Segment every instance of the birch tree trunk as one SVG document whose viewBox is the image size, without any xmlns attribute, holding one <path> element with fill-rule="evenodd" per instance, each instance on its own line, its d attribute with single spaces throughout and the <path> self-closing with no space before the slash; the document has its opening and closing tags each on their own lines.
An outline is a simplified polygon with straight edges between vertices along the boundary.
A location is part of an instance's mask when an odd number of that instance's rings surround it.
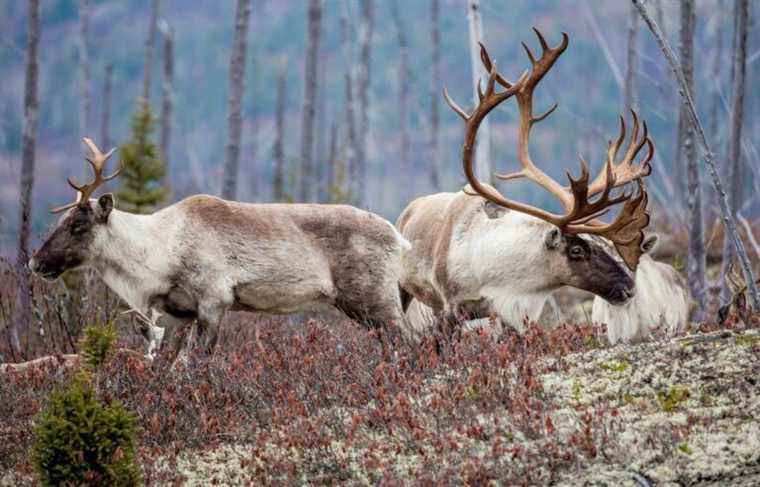
<svg viewBox="0 0 760 487">
<path fill-rule="evenodd" d="M 637 55 L 637 40 L 639 24 L 639 16 L 635 7 L 631 4 L 631 8 L 627 36 L 627 64 L 623 95 L 623 110 L 634 109 L 636 103 L 635 80 L 638 62 Z"/>
<path fill-rule="evenodd" d="M 731 103 L 730 133 L 728 143 L 727 176 L 729 183 L 728 193 L 730 209 L 735 219 L 743 200 L 742 193 L 743 186 L 741 166 L 742 149 L 741 145 L 743 124 L 745 91 L 748 22 L 749 11 L 748 0 L 735 0 L 735 18 L 736 22 L 735 43 L 735 49 L 733 59 L 733 73 Z M 729 264 L 735 255 L 728 232 L 724 235 L 723 250 L 723 260 L 721 268 L 722 285 L 721 290 L 721 295 L 726 301 L 730 296 L 725 277 Z M 760 307 L 755 307 L 756 311 Z"/>
<path fill-rule="evenodd" d="M 113 63 L 108 63 L 105 68 L 102 107 L 102 112 L 100 132 L 100 142 L 103 147 L 111 147 L 110 132 L 110 124 L 113 76 Z"/>
<path fill-rule="evenodd" d="M 79 29 L 77 42 L 79 62 L 80 100 L 79 127 L 80 136 L 87 136 L 89 132 L 91 120 L 91 75 L 88 54 L 89 7 L 89 0 L 79 0 L 78 6 L 79 22 Z"/>
<path fill-rule="evenodd" d="M 430 127 L 429 172 L 430 183 L 434 192 L 440 191 L 441 185 L 439 168 L 441 167 L 439 137 L 440 132 L 439 109 L 441 84 L 440 59 L 440 0 L 431 0 L 431 86 Z"/>
<path fill-rule="evenodd" d="M 702 208 L 701 185 L 694 138 L 694 131 L 689 123 L 686 105 L 681 104 L 678 117 L 679 123 L 683 128 L 683 146 L 680 151 L 686 167 L 687 183 L 688 221 L 689 236 L 687 266 L 687 277 L 691 295 L 697 305 L 693 321 L 702 322 L 707 318 L 706 312 L 708 302 L 706 276 L 706 262 Z M 694 0 L 682 0 L 680 4 L 681 11 L 680 54 L 684 77 L 690 93 L 694 96 L 694 68 L 693 39 L 696 20 Z"/>
<path fill-rule="evenodd" d="M 348 28 L 348 6 L 346 1 L 342 6 L 340 20 L 339 18 L 342 48 L 344 55 L 345 72 L 344 73 L 345 107 L 344 111 L 346 120 L 347 143 L 346 148 L 346 165 L 349 176 L 348 200 L 354 202 L 361 202 L 363 196 L 356 194 L 361 186 L 357 181 L 362 171 L 359 167 L 361 163 L 358 161 L 359 145 L 356 130 L 356 122 L 353 95 L 353 79 L 351 71 L 352 64 L 351 47 Z M 332 193 L 334 188 L 330 188 Z"/>
<path fill-rule="evenodd" d="M 155 46 L 155 41 L 157 28 L 158 16 L 160 5 L 160 0 L 153 0 L 151 7 L 148 35 L 146 43 L 143 78 L 143 84 L 141 98 L 142 104 L 147 105 L 150 103 L 150 95 L 151 79 Z"/>
<path fill-rule="evenodd" d="M 162 99 L 160 137 L 160 147 L 166 171 L 164 179 L 170 181 L 170 143 L 172 123 L 171 121 L 173 88 L 174 52 L 173 33 L 173 29 L 166 24 L 162 31 L 164 37 Z"/>
<path fill-rule="evenodd" d="M 318 59 L 321 16 L 321 0 L 309 0 L 308 15 L 308 28 L 307 51 L 304 68 L 304 93 L 302 119 L 301 162 L 300 180 L 298 195 L 300 202 L 310 202 L 314 200 L 314 193 L 315 185 L 313 163 L 315 106 L 317 90 L 317 63 Z"/>
<path fill-rule="evenodd" d="M 691 123 L 703 151 L 703 157 L 716 192 L 727 236 L 731 239 L 738 257 L 748 289 L 752 307 L 756 310 L 760 310 L 760 295 L 747 254 L 736 227 L 736 220 L 731 208 L 714 160 L 714 155 L 710 148 L 703 128 L 681 69 L 667 40 L 656 23 L 649 14 L 641 0 L 632 0 L 660 47 L 675 76 L 679 89 L 679 94 L 687 107 Z"/>
<path fill-rule="evenodd" d="M 478 94 L 478 87 L 481 83 L 481 78 L 488 76 L 481 64 L 479 43 L 483 42 L 483 33 L 482 18 L 480 10 L 480 0 L 467 0 L 468 15 L 470 58 L 471 58 L 473 87 L 473 105 L 477 105 L 479 101 Z M 492 174 L 490 162 L 490 122 L 486 119 L 481 123 L 478 133 L 476 144 L 475 173 L 477 178 L 483 182 L 490 183 L 492 179 Z"/>
<path fill-rule="evenodd" d="M 391 4 L 391 13 L 396 29 L 399 46 L 398 67 L 398 102 L 400 145 L 400 174 L 405 175 L 410 174 L 409 169 L 409 150 L 410 142 L 408 122 L 409 114 L 409 49 L 407 41 L 406 34 L 399 10 L 397 0 L 393 0 Z M 413 189 L 412 178 L 404 178 L 401 188 L 401 199 L 406 201 L 411 190 Z"/>
<path fill-rule="evenodd" d="M 284 181 L 285 173 L 284 135 L 285 125 L 286 83 L 287 85 L 285 63 L 283 62 L 279 68 L 277 85 L 276 126 L 274 148 L 275 165 L 273 185 L 273 197 L 275 202 L 283 202 L 285 198 Z"/>
<path fill-rule="evenodd" d="M 328 95 L 326 74 L 329 72 L 329 58 L 324 52 L 324 47 L 321 43 L 320 61 L 317 65 L 317 70 L 319 82 L 317 91 L 316 114 L 317 119 L 315 136 L 316 140 L 313 160 L 313 164 L 315 169 L 315 184 L 317 191 L 317 202 L 321 203 L 326 201 L 328 197 L 327 175 L 329 170 L 329 154 L 327 153 L 326 140 L 329 130 L 329 126 L 327 120 L 327 101 Z"/>
<path fill-rule="evenodd" d="M 356 168 L 355 179 L 358 183 L 355 194 L 352 195 L 356 204 L 361 207 L 365 207 L 367 203 L 366 197 L 368 154 L 369 126 L 369 95 L 371 84 L 371 44 L 374 26 L 373 5 L 373 0 L 362 0 L 361 6 L 362 10 L 359 29 L 360 59 L 357 80 L 360 115 L 358 126 L 359 131 L 356 145 Z"/>
<path fill-rule="evenodd" d="M 226 160 L 224 170 L 222 193 L 222 199 L 235 200 L 237 193 L 237 183 L 240 152 L 242 116 L 242 102 L 246 61 L 246 53 L 248 26 L 251 9 L 250 0 L 237 0 L 235 22 L 235 31 L 229 71 L 228 118 L 228 130 L 226 148 Z"/>
<path fill-rule="evenodd" d="M 22 357 L 19 336 L 19 328 L 32 326 L 32 317 L 29 275 L 26 265 L 29 258 L 29 243 L 31 228 L 31 205 L 35 171 L 35 152 L 38 116 L 38 49 L 40 33 L 40 0 L 28 0 L 27 58 L 25 79 L 24 116 L 22 140 L 22 161 L 20 183 L 20 223 L 17 260 L 18 302 L 15 311 L 16 316 L 9 327 L 9 337 L 15 361 Z"/>
</svg>

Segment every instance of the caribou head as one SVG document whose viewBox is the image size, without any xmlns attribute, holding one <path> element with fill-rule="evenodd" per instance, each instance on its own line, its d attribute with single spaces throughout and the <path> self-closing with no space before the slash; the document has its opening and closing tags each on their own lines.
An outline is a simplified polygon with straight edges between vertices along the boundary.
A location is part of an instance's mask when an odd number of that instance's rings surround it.
<svg viewBox="0 0 760 487">
<path fill-rule="evenodd" d="M 532 66 L 513 84 L 498 73 L 485 47 L 481 44 L 481 59 L 489 77 L 484 91 L 478 86 L 479 103 L 469 115 L 452 100 L 444 88 L 444 96 L 450 107 L 464 120 L 466 128 L 462 159 L 464 171 L 469 184 L 465 190 L 468 194 L 481 196 L 493 205 L 528 215 L 546 226 L 543 242 L 536 241 L 532 243 L 545 261 L 542 265 L 553 273 L 557 285 L 568 285 L 589 291 L 614 304 L 626 303 L 634 294 L 634 281 L 632 276 L 645 249 L 643 229 L 648 225 L 647 196 L 642 179 L 651 173 L 650 163 L 654 150 L 645 122 L 640 124 L 637 114 L 631 110 L 633 125 L 630 139 L 622 159 L 618 161 L 618 153 L 626 137 L 626 121 L 621 115 L 619 136 L 615 142 L 610 141 L 602 171 L 591 182 L 588 166 L 581 157 L 581 177 L 573 178 L 568 171 L 569 186 L 564 186 L 550 177 L 533 162 L 529 149 L 529 140 L 533 125 L 545 119 L 557 108 L 557 103 L 543 114 L 533 115 L 533 94 L 535 88 L 568 46 L 568 35 L 563 33 L 563 41 L 557 47 L 550 47 L 540 32 L 534 28 L 542 49 L 541 57 L 537 59 L 527 45 L 523 44 Z M 561 202 L 565 212 L 557 214 L 507 198 L 493 187 L 478 180 L 473 167 L 473 152 L 478 128 L 490 111 L 511 97 L 516 97 L 519 110 L 518 157 L 522 168 L 517 172 L 494 175 L 501 180 L 529 179 L 551 193 Z M 599 236 L 611 242 L 622 260 L 622 264 L 591 236 Z M 616 205 L 623 206 L 611 223 L 606 223 L 598 219 Z M 613 195 L 613 190 L 635 181 L 637 192 L 624 192 Z M 645 145 L 649 151 L 640 163 L 634 162 Z"/>
<path fill-rule="evenodd" d="M 96 236 L 98 228 L 106 224 L 114 204 L 114 198 L 110 193 L 104 194 L 96 200 L 90 198 L 94 191 L 104 183 L 115 178 L 120 173 L 121 168 L 109 176 L 103 176 L 103 170 L 108 158 L 114 153 L 115 148 L 103 154 L 89 138 L 83 138 L 90 152 L 86 159 L 93 169 L 94 175 L 93 180 L 81 185 L 70 178 L 67 179 L 69 185 L 78 192 L 75 202 L 50 210 L 54 214 L 63 213 L 55 229 L 31 258 L 28 264 L 30 270 L 47 279 L 53 280 L 67 270 L 76 268 L 86 264 L 90 257 L 92 244 Z"/>
</svg>

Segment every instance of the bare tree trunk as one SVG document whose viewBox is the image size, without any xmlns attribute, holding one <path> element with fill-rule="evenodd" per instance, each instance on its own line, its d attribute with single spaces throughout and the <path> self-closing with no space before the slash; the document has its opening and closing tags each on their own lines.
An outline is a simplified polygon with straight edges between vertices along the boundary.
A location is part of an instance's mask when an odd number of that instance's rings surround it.
<svg viewBox="0 0 760 487">
<path fill-rule="evenodd" d="M 588 3 L 584 3 L 583 13 L 586 18 L 592 33 L 603 54 L 606 61 L 620 90 L 624 91 L 624 82 L 623 75 L 602 32 L 597 20 L 591 8 Z"/>
<path fill-rule="evenodd" d="M 329 169 L 329 162 L 325 140 L 328 135 L 329 127 L 327 120 L 327 99 L 328 95 L 326 75 L 329 69 L 328 57 L 324 53 L 324 48 L 321 47 L 320 61 L 317 66 L 319 84 L 317 92 L 316 112 L 317 110 L 316 139 L 313 163 L 315 170 L 315 174 L 317 193 L 317 202 L 325 202 L 328 197 L 327 176 Z"/>
<path fill-rule="evenodd" d="M 360 202 L 363 197 L 356 194 L 361 186 L 357 180 L 363 170 L 359 167 L 361 163 L 358 156 L 360 150 L 356 130 L 356 122 L 353 95 L 353 82 L 351 70 L 352 65 L 351 46 L 348 28 L 348 6 L 345 1 L 341 10 L 340 22 L 341 42 L 344 53 L 344 59 L 345 69 L 344 78 L 345 100 L 345 110 L 347 137 L 347 147 L 346 164 L 349 175 L 350 184 L 348 190 L 348 200 L 354 202 Z"/>
<path fill-rule="evenodd" d="M 286 90 L 286 68 L 285 63 L 282 63 L 279 69 L 278 76 L 278 83 L 276 113 L 276 129 L 274 147 L 275 167 L 273 185 L 273 198 L 275 202 L 281 202 L 285 200 L 284 181 L 285 162 L 284 143 L 285 118 Z"/>
<path fill-rule="evenodd" d="M 28 10 L 27 57 L 24 102 L 24 119 L 22 139 L 22 162 L 20 184 L 20 224 L 17 262 L 18 292 L 18 304 L 15 317 L 9 328 L 9 336 L 15 360 L 21 358 L 21 350 L 18 330 L 22 327 L 30 327 L 32 323 L 29 274 L 26 266 L 29 256 L 29 243 L 31 228 L 31 205 L 34 180 L 35 152 L 38 116 L 38 48 L 40 33 L 40 0 L 28 0 Z"/>
<path fill-rule="evenodd" d="M 689 287 L 696 306 L 694 321 L 701 322 L 706 319 L 707 303 L 706 262 L 700 177 L 697 162 L 696 148 L 694 142 L 694 131 L 688 120 L 687 108 L 682 104 L 679 111 L 679 123 L 683 128 L 683 146 L 680 151 L 686 166 L 688 192 L 687 190 L 689 240 L 687 266 L 687 274 Z M 694 97 L 694 65 L 693 44 L 694 30 L 696 21 L 694 0 L 682 0 L 680 6 L 681 10 L 680 55 L 684 77 L 690 92 Z"/>
<path fill-rule="evenodd" d="M 721 71 L 724 64 L 723 54 L 724 20 L 725 22 L 724 4 L 724 0 L 718 0 L 718 7 L 716 11 L 713 15 L 716 20 L 716 28 L 714 46 L 714 52 L 710 91 L 711 95 L 710 105 L 709 133 L 718 141 L 721 141 L 720 134 L 719 115 L 721 111 Z M 716 216 L 713 211 L 709 209 L 711 205 L 707 205 L 705 217 L 707 222 L 712 222 Z M 706 201 L 714 201 L 714 194 L 708 189 L 707 193 L 705 196 Z"/>
<path fill-rule="evenodd" d="M 103 106 L 102 110 L 101 127 L 100 142 L 103 147 L 111 147 L 110 132 L 110 123 L 111 107 L 112 91 L 113 69 L 113 63 L 108 63 L 105 68 L 103 96 L 102 104 Z"/>
<path fill-rule="evenodd" d="M 237 0 L 235 23 L 235 30 L 229 74 L 228 117 L 228 135 L 226 147 L 226 160 L 223 179 L 222 198 L 230 200 L 235 200 L 237 193 L 237 183 L 240 152 L 242 116 L 242 102 L 246 62 L 246 52 L 248 29 L 251 8 L 250 0 Z"/>
<path fill-rule="evenodd" d="M 470 59 L 471 57 L 473 88 L 473 104 L 477 105 L 479 101 L 478 92 L 478 85 L 482 86 L 481 78 L 488 76 L 481 64 L 479 43 L 483 42 L 483 33 L 482 18 L 480 10 L 480 0 L 468 0 L 467 4 L 468 12 Z M 492 176 L 490 161 L 490 122 L 486 119 L 480 125 L 476 142 L 476 162 L 475 172 L 478 179 L 485 182 L 491 182 Z"/>
<path fill-rule="evenodd" d="M 251 57 L 251 61 L 250 90 L 251 95 L 250 126 L 249 138 L 250 147 L 249 151 L 250 157 L 250 166 L 248 170 L 250 176 L 247 179 L 251 197 L 251 201 L 260 201 L 259 188 L 260 186 L 259 181 L 260 175 L 258 169 L 259 135 L 259 122 L 258 118 L 259 112 L 259 85 L 258 81 L 259 71 L 259 55 L 254 47 Z"/>
<path fill-rule="evenodd" d="M 313 164 L 315 106 L 317 90 L 317 59 L 319 51 L 319 44 L 321 17 L 321 0 L 309 0 L 308 15 L 308 29 L 307 52 L 304 68 L 304 82 L 305 86 L 302 117 L 301 164 L 301 170 L 298 196 L 301 202 L 311 202 L 314 198 L 314 190 L 315 186 Z"/>
<path fill-rule="evenodd" d="M 728 144 L 728 173 L 727 177 L 729 182 L 729 204 L 734 219 L 741 206 L 743 200 L 742 193 L 743 186 L 741 166 L 742 146 L 741 147 L 744 110 L 748 21 L 749 12 L 748 0 L 735 0 L 735 18 L 737 22 L 735 36 L 736 47 L 732 61 L 733 65 L 732 95 L 730 133 Z M 726 231 L 723 244 L 723 260 L 721 268 L 722 283 L 721 294 L 724 299 L 728 299 L 730 295 L 725 278 L 728 266 L 735 254 L 732 249 L 730 236 Z M 755 307 L 756 311 L 760 307 Z"/>
<path fill-rule="evenodd" d="M 79 131 L 81 136 L 88 136 L 91 120 L 91 77 L 88 53 L 89 8 L 89 4 L 88 0 L 79 0 L 78 8 L 79 18 L 79 34 L 77 43 L 79 60 L 80 96 Z"/>
<path fill-rule="evenodd" d="M 636 101 L 635 78 L 638 64 L 637 53 L 637 40 L 639 25 L 639 16 L 634 6 L 631 6 L 631 10 L 627 35 L 627 67 L 623 95 L 623 110 L 635 108 Z"/>
<path fill-rule="evenodd" d="M 338 167 L 337 150 L 337 143 L 338 145 L 337 137 L 338 125 L 335 120 L 331 125 L 330 131 L 329 152 L 327 164 L 328 164 L 327 183 L 327 195 L 326 200 L 329 202 L 333 202 L 333 193 L 336 182 L 336 176 L 340 170 Z"/>
<path fill-rule="evenodd" d="M 166 170 L 165 178 L 166 182 L 170 180 L 170 156 L 171 119 L 173 88 L 174 52 L 173 41 L 173 30 L 170 26 L 166 25 L 162 31 L 164 38 L 162 100 L 160 138 L 160 146 Z"/>
<path fill-rule="evenodd" d="M 151 78 L 156 35 L 160 0 L 153 0 L 151 8 L 148 36 L 146 42 L 145 59 L 144 63 L 143 84 L 141 97 L 142 103 L 146 105 L 150 103 L 150 94 Z"/>
<path fill-rule="evenodd" d="M 430 124 L 431 130 L 430 136 L 429 165 L 429 173 L 430 181 L 433 191 L 440 191 L 441 185 L 439 168 L 441 164 L 440 157 L 440 143 L 439 138 L 440 132 L 439 109 L 441 84 L 440 59 L 440 0 L 431 0 L 431 57 L 432 61 L 431 76 L 431 111 L 430 116 L 431 120 Z"/>
<path fill-rule="evenodd" d="M 665 19 L 663 10 L 663 6 L 662 4 L 663 0 L 655 0 L 654 4 L 655 8 L 655 14 L 657 21 L 657 23 L 660 27 L 663 33 L 663 35 L 667 37 L 667 31 L 665 23 Z"/>
<path fill-rule="evenodd" d="M 364 207 L 367 203 L 366 198 L 368 155 L 369 123 L 369 95 L 371 84 L 371 44 L 374 26 L 373 9 L 373 0 L 361 0 L 362 12 L 359 29 L 360 59 L 357 81 L 360 110 L 359 127 L 356 156 L 357 163 L 355 176 L 357 181 L 356 192 L 352 196 L 357 205 Z"/>
<path fill-rule="evenodd" d="M 391 14 L 396 28 L 399 45 L 398 88 L 398 102 L 399 122 L 400 144 L 400 174 L 409 174 L 409 160 L 410 140 L 408 123 L 409 113 L 409 49 L 406 37 L 406 34 L 399 10 L 397 0 L 393 0 L 391 4 Z M 401 199 L 406 200 L 410 191 L 413 190 L 411 178 L 406 178 L 402 184 Z"/>
<path fill-rule="evenodd" d="M 703 128 L 681 69 L 667 40 L 648 12 L 641 0 L 631 0 L 636 6 L 659 45 L 674 74 L 679 87 L 679 94 L 687 107 L 691 122 L 703 151 L 703 156 L 712 180 L 713 185 L 718 196 L 719 204 L 727 235 L 731 238 L 741 266 L 745 280 L 747 283 L 752 307 L 756 310 L 760 309 L 760 297 L 748 256 L 737 230 L 735 216 L 731 209 L 714 160 L 714 155 L 710 148 Z"/>
</svg>

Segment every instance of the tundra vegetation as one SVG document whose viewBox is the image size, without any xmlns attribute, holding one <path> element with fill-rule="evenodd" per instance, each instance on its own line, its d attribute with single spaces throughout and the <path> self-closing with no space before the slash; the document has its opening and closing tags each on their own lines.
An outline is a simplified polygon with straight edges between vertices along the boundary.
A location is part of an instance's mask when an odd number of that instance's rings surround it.
<svg viewBox="0 0 760 487">
<path fill-rule="evenodd" d="M 757 133 L 758 77 L 757 4 L 744 0 L 596 2 L 572 16 L 563 2 L 499 2 L 493 0 L 194 2 L 191 10 L 176 0 L 78 1 L 2 1 L 0 124 L 0 486 L 52 484 L 127 485 L 207 484 L 706 485 L 760 485 L 760 301 L 758 297 L 760 156 L 751 135 Z M 100 119 L 98 147 L 87 138 L 89 183 L 83 184 L 79 140 L 93 135 Z M 64 200 L 66 175 L 77 199 L 50 215 L 48 209 Z M 104 171 L 110 155 L 118 173 Z"/>
</svg>

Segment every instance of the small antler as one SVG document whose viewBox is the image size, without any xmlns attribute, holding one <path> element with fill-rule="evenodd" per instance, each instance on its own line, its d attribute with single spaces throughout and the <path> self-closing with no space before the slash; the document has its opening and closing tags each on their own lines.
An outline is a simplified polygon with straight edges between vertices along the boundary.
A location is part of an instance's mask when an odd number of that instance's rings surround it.
<svg viewBox="0 0 760 487">
<path fill-rule="evenodd" d="M 52 209 L 51 213 L 59 213 L 86 202 L 96 189 L 104 183 L 113 179 L 119 175 L 124 167 L 120 166 L 113 174 L 105 177 L 102 175 L 106 162 L 116 150 L 116 147 L 103 154 L 90 138 L 84 137 L 83 140 L 89 150 L 89 154 L 84 157 L 92 168 L 95 177 L 87 183 L 81 185 L 71 178 L 67 178 L 67 182 L 73 189 L 77 191 L 77 197 L 76 201 L 60 207 Z"/>
<path fill-rule="evenodd" d="M 529 147 L 530 132 L 534 124 L 544 120 L 557 108 L 557 103 L 541 115 L 535 116 L 532 107 L 534 89 L 566 49 L 569 42 L 567 34 L 563 33 L 561 43 L 555 47 L 550 47 L 541 33 L 534 28 L 542 50 L 538 60 L 527 45 L 522 43 L 533 66 L 514 85 L 499 74 L 485 47 L 481 43 L 481 59 L 490 76 L 484 94 L 478 86 L 479 103 L 470 115 L 453 102 L 444 88 L 444 96 L 448 104 L 466 122 L 466 132 L 463 150 L 463 163 L 465 174 L 473 191 L 496 204 L 537 217 L 555 225 L 572 234 L 585 233 L 599 235 L 611 240 L 629 268 L 635 270 L 642 252 L 643 230 L 649 223 L 649 216 L 646 212 L 648 198 L 641 178 L 649 175 L 651 171 L 649 163 L 653 155 L 653 144 L 649 138 L 645 123 L 642 139 L 638 139 L 639 123 L 637 115 L 633 111 L 634 125 L 632 136 L 623 160 L 616 164 L 614 160 L 625 137 L 625 122 L 621 119 L 621 132 L 616 142 L 610 144 L 605 165 L 601 174 L 590 185 L 588 165 L 581 158 L 581 176 L 576 180 L 568 173 L 570 187 L 564 187 L 537 167 L 530 156 Z M 526 178 L 546 189 L 561 201 L 566 214 L 558 215 L 533 206 L 508 199 L 492 187 L 481 183 L 474 174 L 472 157 L 477 130 L 481 122 L 494 107 L 513 96 L 517 99 L 520 116 L 518 139 L 518 157 L 522 166 L 520 171 L 507 174 L 495 174 L 498 178 L 506 180 Z M 611 191 L 634 180 L 639 185 L 636 194 L 626 193 L 613 197 Z M 620 203 L 625 204 L 611 224 L 602 223 L 598 218 Z M 645 144 L 650 152 L 641 164 L 633 165 L 635 158 Z M 504 92 L 496 93 L 494 89 L 495 82 L 504 87 Z M 588 198 L 602 192 L 600 197 L 593 201 Z"/>
</svg>

